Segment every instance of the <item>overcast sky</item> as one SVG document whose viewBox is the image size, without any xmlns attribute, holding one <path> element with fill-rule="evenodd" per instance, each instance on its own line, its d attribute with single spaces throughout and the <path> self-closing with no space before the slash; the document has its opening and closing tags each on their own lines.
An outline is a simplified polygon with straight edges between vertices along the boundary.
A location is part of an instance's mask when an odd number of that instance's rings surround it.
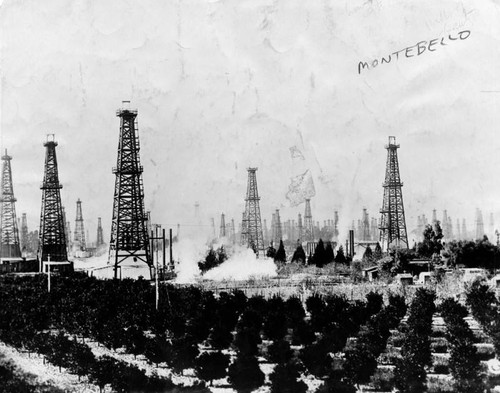
<svg viewBox="0 0 500 393">
<path fill-rule="evenodd" d="M 147 209 L 152 212 L 153 221 L 168 226 L 194 224 L 194 202 L 199 201 L 204 225 L 214 216 L 218 227 L 220 212 L 239 223 L 244 206 L 248 166 L 256 166 L 262 215 L 270 221 L 273 210 L 280 207 L 283 220 L 304 212 L 304 204 L 292 208 L 285 196 L 292 176 L 296 175 L 289 147 L 299 148 L 313 177 L 317 195 L 312 200 L 313 218 L 322 222 L 339 209 L 343 234 L 352 220 L 360 219 L 363 206 L 378 217 L 382 201 L 387 137 L 394 134 L 401 146 L 398 152 L 408 227 L 413 228 L 417 215 L 447 209 L 454 222 L 465 217 L 471 230 L 476 207 L 482 208 L 487 228 L 491 211 L 500 226 L 500 140 L 498 136 L 500 113 L 500 7 L 496 1 L 379 1 L 355 0 L 305 1 L 301 0 L 251 1 L 130 1 L 0 0 L 1 82 L 1 147 L 11 154 L 17 214 L 27 213 L 30 230 L 39 227 L 45 134 L 55 132 L 63 201 L 73 230 L 77 199 L 81 198 L 85 223 L 94 242 L 97 218 L 102 216 L 105 238 L 109 240 L 113 193 L 119 125 L 115 112 L 126 99 L 137 109 Z M 392 56 L 392 62 L 358 72 L 359 61 L 372 62 L 395 52 L 437 38 L 432 48 L 417 56 L 417 48 Z M 462 31 L 470 31 L 468 38 L 452 40 Z"/>
</svg>

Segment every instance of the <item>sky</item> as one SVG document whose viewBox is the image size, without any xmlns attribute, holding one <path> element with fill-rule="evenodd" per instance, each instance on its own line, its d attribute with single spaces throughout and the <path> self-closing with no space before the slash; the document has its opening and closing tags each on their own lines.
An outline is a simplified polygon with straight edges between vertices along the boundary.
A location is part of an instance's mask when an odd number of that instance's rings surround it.
<svg viewBox="0 0 500 393">
<path fill-rule="evenodd" d="M 77 198 L 82 200 L 83 216 L 91 241 L 95 241 L 97 217 L 102 217 L 105 240 L 110 238 L 114 181 L 111 168 L 116 165 L 119 125 L 116 111 L 126 99 L 137 109 L 146 204 L 154 222 L 169 228 L 181 223 L 181 231 L 210 231 L 210 218 L 214 216 L 217 228 L 222 211 L 238 225 L 243 211 L 248 167 L 256 167 L 262 217 L 270 223 L 272 213 L 279 207 L 282 221 L 304 213 L 304 204 L 292 207 L 286 197 L 292 178 L 300 173 L 289 148 L 297 148 L 305 158 L 300 165 L 312 174 L 316 193 L 311 202 L 314 221 L 332 219 L 334 210 L 339 210 L 341 237 L 366 206 L 370 215 L 378 217 L 382 202 L 388 135 L 396 136 L 408 230 L 415 226 L 417 216 L 447 209 L 454 222 L 465 217 L 471 230 L 476 208 L 481 207 L 487 228 L 491 212 L 500 225 L 500 184 L 497 174 L 500 157 L 500 139 L 497 135 L 500 116 L 500 5 L 494 0 L 434 1 L 321 0 L 309 2 L 299 0 L 205 1 L 47 0 L 4 0 L 0 2 L 0 67 L 1 71 L 0 112 L 0 146 L 11 154 L 17 216 L 26 211 L 31 231 L 39 225 L 46 133 L 54 133 L 58 142 L 57 151 L 62 200 L 73 230 Z M 391 61 L 359 71 L 359 62 L 378 62 L 392 54 Z M 435 40 L 434 46 L 417 56 L 417 42 Z M 200 204 L 201 227 L 194 216 L 196 201 Z M 409 52 L 392 53 L 411 47 Z"/>
</svg>

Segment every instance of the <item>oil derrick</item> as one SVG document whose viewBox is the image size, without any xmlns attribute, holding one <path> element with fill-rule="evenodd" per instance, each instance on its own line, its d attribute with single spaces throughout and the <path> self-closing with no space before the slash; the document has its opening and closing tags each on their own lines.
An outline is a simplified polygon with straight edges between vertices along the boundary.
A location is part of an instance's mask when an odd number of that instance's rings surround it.
<svg viewBox="0 0 500 393">
<path fill-rule="evenodd" d="M 310 199 L 305 199 L 305 204 L 304 225 L 304 240 L 307 241 L 314 241 L 314 229 L 313 225 L 311 208 L 310 203 Z"/>
<path fill-rule="evenodd" d="M 443 236 L 444 240 L 449 240 L 450 238 L 450 236 L 448 224 L 448 219 L 447 210 L 444 210 L 443 212 L 443 216 L 441 225 L 443 233 Z"/>
<path fill-rule="evenodd" d="M 373 217 L 371 219 L 371 240 L 374 241 L 378 241 L 378 230 L 377 219 Z"/>
<path fill-rule="evenodd" d="M 70 250 L 72 246 L 71 235 L 72 232 L 71 231 L 70 221 L 65 221 L 66 223 L 66 236 L 67 246 L 68 250 Z"/>
<path fill-rule="evenodd" d="M 282 229 L 279 211 L 279 209 L 276 209 L 275 216 L 275 220 L 274 227 L 275 225 L 274 236 L 273 240 L 276 248 L 277 247 L 278 247 L 283 237 L 282 236 Z"/>
<path fill-rule="evenodd" d="M 11 162 L 12 157 L 7 154 L 7 150 L 5 150 L 5 155 L 1 157 L 3 162 L 2 169 L 1 189 L 0 200 L 0 258 L 21 258 L 21 250 L 19 240 L 18 224 L 16 215 L 15 206 L 16 199 L 14 196 L 11 167 Z"/>
<path fill-rule="evenodd" d="M 363 208 L 363 216 L 361 224 L 361 230 L 362 228 L 361 235 L 361 239 L 364 241 L 369 241 L 370 239 L 370 225 L 369 216 L 366 208 Z"/>
<path fill-rule="evenodd" d="M 104 245 L 103 229 L 102 228 L 101 217 L 98 217 L 97 235 L 97 239 L 96 246 L 98 248 Z"/>
<path fill-rule="evenodd" d="M 248 244 L 248 224 L 246 214 L 244 211 L 242 214 L 242 218 L 240 236 L 240 245 L 245 246 Z"/>
<path fill-rule="evenodd" d="M 400 179 L 397 151 L 399 147 L 396 143 L 396 138 L 390 135 L 388 145 L 385 146 L 388 152 L 387 160 L 385 181 L 383 185 L 384 189 L 383 205 L 381 211 L 381 223 L 380 228 L 381 232 L 380 236 L 382 249 L 387 250 L 392 247 L 399 248 L 408 248 L 408 242 L 403 201 L 402 190 L 403 184 Z"/>
<path fill-rule="evenodd" d="M 23 254 L 26 253 L 31 252 L 29 245 L 28 234 L 27 217 L 26 213 L 22 213 L 21 228 L 21 239 L 20 237 L 21 244 L 21 250 Z"/>
<path fill-rule="evenodd" d="M 433 209 L 432 218 L 432 226 L 436 226 L 435 225 L 437 221 L 437 213 L 436 209 Z"/>
<path fill-rule="evenodd" d="M 485 233 L 484 232 L 484 225 L 483 220 L 482 213 L 480 209 L 476 209 L 476 223 L 475 240 L 481 240 L 483 237 Z"/>
<path fill-rule="evenodd" d="M 60 262 L 68 260 L 67 255 L 67 249 L 65 225 L 60 193 L 62 186 L 59 182 L 56 149 L 57 144 L 54 134 L 49 134 L 44 145 L 46 149 L 45 168 L 44 179 L 41 187 L 42 191 L 42 204 L 40 221 L 39 242 L 39 256 L 42 261 L 48 261 L 49 255 L 51 261 L 56 261 Z"/>
<path fill-rule="evenodd" d="M 219 238 L 225 238 L 226 236 L 226 228 L 225 217 L 224 213 L 221 214 L 220 227 Z"/>
<path fill-rule="evenodd" d="M 465 218 L 463 219 L 462 220 L 462 224 L 461 231 L 463 241 L 468 239 L 468 234 L 466 226 L 466 222 Z"/>
<path fill-rule="evenodd" d="M 149 235 L 147 231 L 147 217 L 144 204 L 144 193 L 142 176 L 143 168 L 140 164 L 139 150 L 140 152 L 139 139 L 136 121 L 137 110 L 119 109 L 116 113 L 121 122 L 117 158 L 117 165 L 113 170 L 115 177 L 115 185 L 112 222 L 108 263 L 112 263 L 114 267 L 114 278 L 118 278 L 118 268 L 119 264 L 130 259 L 135 262 L 139 260 L 146 263 L 152 268 L 152 260 L 150 249 Z"/>
<path fill-rule="evenodd" d="M 423 217 L 419 216 L 417 218 L 417 237 L 419 240 L 422 239 L 423 233 L 425 228 L 424 224 L 424 220 Z"/>
<path fill-rule="evenodd" d="M 86 250 L 86 239 L 81 205 L 81 200 L 78 198 L 77 202 L 75 226 L 74 237 L 74 245 L 77 250 L 84 251 Z"/>
<path fill-rule="evenodd" d="M 339 218 L 338 211 L 334 211 L 334 228 L 333 232 L 334 236 L 334 240 L 337 241 L 338 239 L 339 232 L 338 230 L 338 226 Z"/>
<path fill-rule="evenodd" d="M 269 236 L 269 231 L 267 225 L 267 221 L 265 218 L 263 221 L 263 236 L 264 244 L 269 244 L 270 241 Z"/>
<path fill-rule="evenodd" d="M 456 222 L 457 232 L 457 240 L 462 240 L 462 237 L 460 227 L 460 222 L 458 218 Z"/>
<path fill-rule="evenodd" d="M 297 226 L 298 234 L 298 238 L 300 241 L 301 243 L 303 240 L 303 226 L 302 217 L 300 213 L 298 215 L 298 222 Z"/>
<path fill-rule="evenodd" d="M 264 247 L 259 200 L 256 176 L 256 172 L 257 168 L 248 168 L 248 177 L 247 194 L 245 199 L 246 203 L 245 213 L 246 225 L 246 230 L 247 234 L 245 243 L 247 247 L 252 248 L 258 256 L 259 252 L 264 253 Z"/>
<path fill-rule="evenodd" d="M 231 240 L 232 244 L 235 244 L 236 240 L 235 229 L 235 223 L 233 217 L 231 220 Z"/>
<path fill-rule="evenodd" d="M 275 246 L 276 230 L 276 213 L 272 213 L 271 226 L 271 236 L 270 243 L 274 244 Z"/>
</svg>

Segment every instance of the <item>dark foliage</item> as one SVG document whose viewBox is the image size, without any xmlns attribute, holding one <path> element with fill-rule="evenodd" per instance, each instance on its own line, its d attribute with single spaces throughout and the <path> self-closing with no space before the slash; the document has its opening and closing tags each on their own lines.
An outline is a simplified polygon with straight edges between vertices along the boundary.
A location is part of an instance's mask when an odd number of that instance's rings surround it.
<svg viewBox="0 0 500 393">
<path fill-rule="evenodd" d="M 226 371 L 229 365 L 229 355 L 226 355 L 219 351 L 216 352 L 202 353 L 196 360 L 195 363 L 195 369 L 199 377 L 204 380 L 209 381 L 211 385 L 213 380 L 223 378 L 226 376 Z"/>
<path fill-rule="evenodd" d="M 271 393 L 305 393 L 308 389 L 307 385 L 302 381 L 298 379 L 300 376 L 300 368 L 296 362 L 288 361 L 284 363 L 280 363 L 274 368 L 273 372 L 270 376 L 271 386 Z"/>
<path fill-rule="evenodd" d="M 302 245 L 299 244 L 294 252 L 293 256 L 292 257 L 292 262 L 296 262 L 300 263 L 305 264 L 306 260 L 306 257 L 305 252 L 302 246 Z"/>
<path fill-rule="evenodd" d="M 233 363 L 229 366 L 228 373 L 228 379 L 232 386 L 239 392 L 246 393 L 256 389 L 264 383 L 264 373 L 260 370 L 258 362 L 256 358 L 252 356 L 245 356 L 239 355 Z"/>
</svg>

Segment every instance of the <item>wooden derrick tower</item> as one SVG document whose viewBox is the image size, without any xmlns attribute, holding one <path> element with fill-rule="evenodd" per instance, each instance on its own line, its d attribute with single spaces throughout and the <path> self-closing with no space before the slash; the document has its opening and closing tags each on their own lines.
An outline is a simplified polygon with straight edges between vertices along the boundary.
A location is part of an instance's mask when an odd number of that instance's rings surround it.
<svg viewBox="0 0 500 393">
<path fill-rule="evenodd" d="M 21 251 L 19 239 L 18 224 L 16 216 L 15 204 L 16 200 L 13 189 L 11 166 L 11 161 L 12 157 L 7 154 L 7 150 L 5 150 L 5 154 L 1 158 L 3 162 L 2 169 L 0 204 L 0 258 L 21 258 Z"/>
<path fill-rule="evenodd" d="M 63 262 L 68 260 L 67 253 L 66 237 L 64 217 L 60 193 L 62 186 L 59 182 L 56 152 L 56 147 L 58 144 L 55 140 L 54 134 L 49 134 L 45 143 L 46 151 L 44 179 L 41 187 L 42 191 L 42 204 L 40 220 L 39 243 L 39 256 L 43 262 L 47 261 L 50 255 L 50 261 Z"/>
<path fill-rule="evenodd" d="M 136 120 L 137 110 L 122 108 L 115 113 L 121 120 L 118 148 L 117 165 L 112 169 L 115 176 L 115 186 L 111 234 L 108 263 L 114 265 L 114 278 L 118 277 L 117 272 L 120 264 L 124 262 L 136 262 L 141 261 L 149 265 L 150 271 L 153 266 L 151 257 L 149 237 L 147 229 L 147 216 L 144 203 L 144 193 L 142 176 L 143 168 L 140 164 L 139 150 L 140 152 L 139 138 Z M 124 100 L 124 104 L 130 103 Z"/>
<path fill-rule="evenodd" d="M 396 142 L 396 138 L 390 135 L 388 145 L 384 146 L 388 150 L 385 180 L 383 184 L 384 192 L 383 203 L 381 211 L 380 240 L 382 249 L 386 251 L 391 248 L 408 249 L 408 242 L 403 201 L 402 190 L 403 183 L 400 178 L 397 150 L 400 146 Z"/>
</svg>

